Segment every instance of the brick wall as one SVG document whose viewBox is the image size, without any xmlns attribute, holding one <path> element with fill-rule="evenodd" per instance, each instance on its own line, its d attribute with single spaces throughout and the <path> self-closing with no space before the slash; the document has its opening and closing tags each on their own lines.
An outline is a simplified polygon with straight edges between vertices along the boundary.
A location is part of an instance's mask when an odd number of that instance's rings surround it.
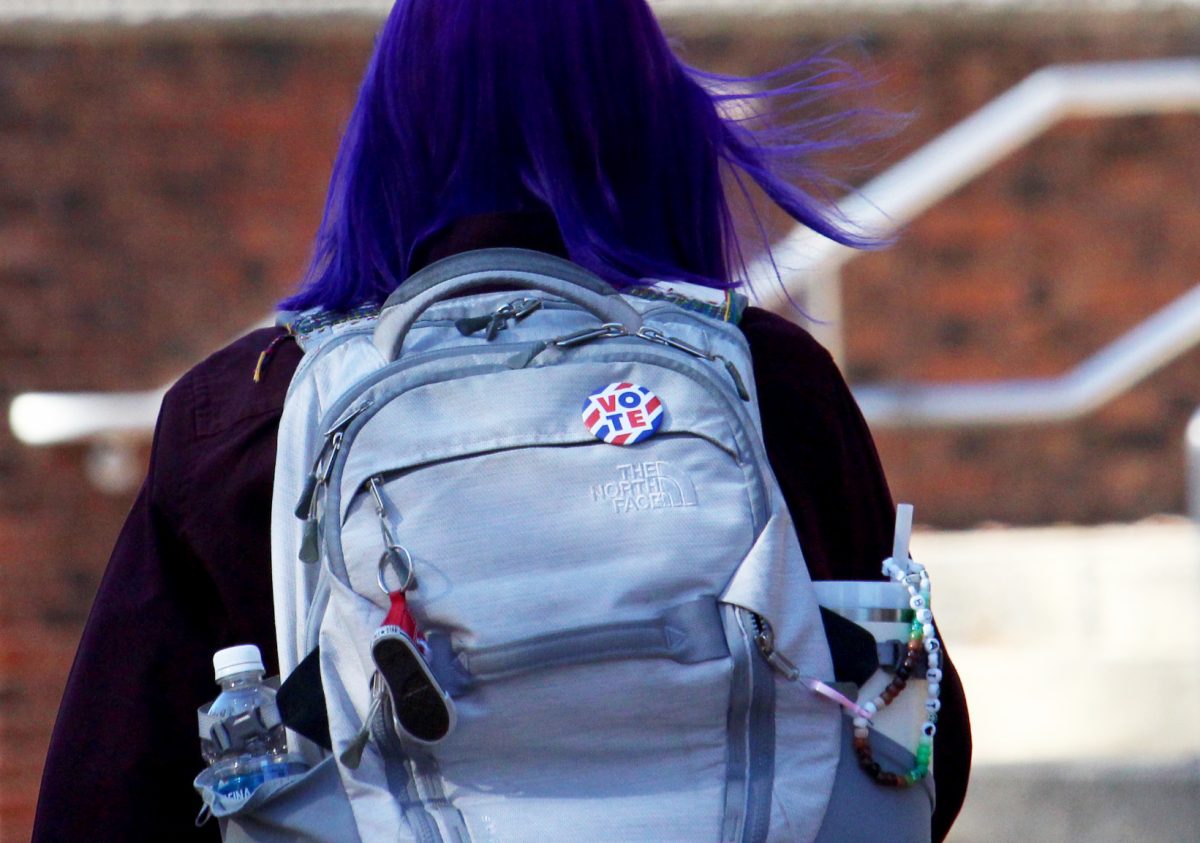
<svg viewBox="0 0 1200 843">
<path fill-rule="evenodd" d="M 297 276 L 318 216 L 331 157 L 369 47 L 371 27 L 357 23 L 0 30 L 0 377 L 0 399 L 28 390 L 131 390 L 157 386 L 263 314 Z M 859 258 L 846 269 L 847 372 L 853 381 L 1003 377 L 1058 374 L 1200 280 L 1199 116 L 1187 115 L 1062 125 L 915 222 L 895 249 Z M 1058 427 L 987 431 L 880 433 L 880 447 L 897 495 L 917 502 L 920 520 L 945 527 L 991 519 L 1027 523 L 1135 518 L 1183 508 L 1182 426 L 1200 400 L 1200 356 L 1192 353 L 1088 420 Z M 730 22 L 680 24 L 689 60 L 700 66 L 739 71 L 767 68 L 851 33 L 858 40 L 845 48 L 880 76 L 879 101 L 914 114 L 910 127 L 851 176 L 868 176 L 1047 63 L 1200 53 L 1200 23 L 1169 17 L 1035 18 L 1009 15 L 844 21 L 799 18 L 749 32 Z M 0 429 L 0 841 L 26 840 L 45 743 L 86 610 L 131 497 L 102 495 L 84 481 L 84 448 L 27 449 Z"/>
</svg>

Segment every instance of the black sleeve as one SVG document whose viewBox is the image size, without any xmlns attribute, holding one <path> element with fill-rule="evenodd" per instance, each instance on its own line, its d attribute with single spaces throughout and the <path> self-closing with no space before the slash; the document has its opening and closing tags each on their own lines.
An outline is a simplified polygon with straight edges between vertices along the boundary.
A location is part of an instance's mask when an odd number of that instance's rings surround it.
<svg viewBox="0 0 1200 843">
<path fill-rule="evenodd" d="M 116 544 L 91 611 L 66 688 L 46 761 L 33 832 L 33 843 L 167 841 L 216 843 L 220 837 L 215 823 L 197 830 L 193 822 L 201 804 L 190 783 L 203 766 L 196 729 L 196 706 L 215 695 L 210 658 L 217 644 L 214 590 L 200 563 L 180 540 L 163 509 L 158 432 L 149 473 Z"/>
<path fill-rule="evenodd" d="M 749 308 L 741 323 L 751 347 L 767 452 L 793 519 L 813 579 L 869 580 L 882 578 L 880 562 L 891 554 L 895 509 L 874 441 L 849 388 L 829 354 L 802 328 L 760 309 Z M 944 840 L 964 801 L 972 754 L 969 717 L 962 685 L 950 657 L 946 652 L 934 762 L 937 805 L 933 817 L 933 841 Z"/>
<path fill-rule="evenodd" d="M 277 350 L 260 383 L 252 378 L 258 354 L 282 333 L 272 329 L 254 332 L 209 358 L 183 377 L 165 396 L 155 433 L 148 474 L 113 551 L 84 630 L 51 739 L 35 819 L 33 843 L 202 843 L 215 843 L 221 838 L 215 821 L 199 829 L 193 824 L 202 804 L 191 783 L 202 768 L 196 709 L 217 695 L 211 659 L 217 649 L 243 643 L 258 644 L 269 672 L 276 668 L 276 650 L 270 572 L 269 519 L 277 432 L 283 397 L 300 354 L 292 342 Z"/>
</svg>

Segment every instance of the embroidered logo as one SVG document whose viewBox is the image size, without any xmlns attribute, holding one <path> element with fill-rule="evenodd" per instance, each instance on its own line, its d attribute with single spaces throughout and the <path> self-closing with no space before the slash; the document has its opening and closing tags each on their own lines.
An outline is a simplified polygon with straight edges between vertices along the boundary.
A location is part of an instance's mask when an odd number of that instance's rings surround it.
<svg viewBox="0 0 1200 843">
<path fill-rule="evenodd" d="M 585 400 L 582 411 L 582 419 L 588 430 L 599 439 L 607 443 L 617 445 L 630 445 L 643 441 L 653 435 L 661 426 L 664 408 L 659 398 L 647 388 L 627 382 L 611 384 L 594 392 Z"/>
<path fill-rule="evenodd" d="M 617 465 L 617 478 L 605 483 L 593 485 L 591 489 L 592 500 L 611 504 L 615 513 L 623 513 L 691 507 L 697 506 L 696 489 L 687 475 L 675 469 L 668 463 L 656 460 Z"/>
</svg>

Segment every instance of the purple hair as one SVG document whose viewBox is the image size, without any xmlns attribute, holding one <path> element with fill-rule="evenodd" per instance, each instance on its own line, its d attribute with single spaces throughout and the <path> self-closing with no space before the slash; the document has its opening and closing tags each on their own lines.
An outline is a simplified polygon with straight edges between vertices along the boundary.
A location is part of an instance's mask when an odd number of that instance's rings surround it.
<svg viewBox="0 0 1200 843">
<path fill-rule="evenodd" d="M 644 0 L 397 0 L 380 34 L 335 162 L 327 202 L 302 290 L 283 302 L 285 308 L 342 310 L 383 299 L 409 276 L 423 243 L 454 220 L 474 214 L 539 211 L 552 213 L 570 258 L 616 285 L 637 285 L 649 277 L 678 279 L 720 288 L 738 285 L 734 272 L 745 267 L 725 187 L 731 183 L 748 201 L 752 182 L 792 218 L 834 240 L 859 247 L 870 243 L 838 223 L 829 204 L 795 185 L 820 181 L 806 161 L 814 154 L 849 143 L 835 132 L 823 132 L 822 123 L 770 124 L 757 114 L 763 104 L 783 97 L 789 108 L 846 85 L 842 64 L 823 58 L 757 77 L 739 78 L 699 72 L 679 62 Z"/>
</svg>

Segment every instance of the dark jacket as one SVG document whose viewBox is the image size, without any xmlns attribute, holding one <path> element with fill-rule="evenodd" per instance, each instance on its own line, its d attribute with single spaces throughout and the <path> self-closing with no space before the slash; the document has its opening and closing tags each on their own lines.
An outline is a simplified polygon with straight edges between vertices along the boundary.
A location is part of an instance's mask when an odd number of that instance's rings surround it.
<svg viewBox="0 0 1200 843">
<path fill-rule="evenodd" d="M 34 843 L 110 843 L 216 841 L 219 837 L 215 822 L 197 830 L 192 823 L 201 805 L 190 784 L 201 768 L 195 716 L 197 707 L 216 694 L 210 658 L 216 649 L 240 643 L 257 643 L 273 671 L 275 645 L 269 556 L 269 518 L 277 431 L 285 391 L 301 353 L 293 341 L 280 342 L 267 362 L 261 383 L 251 380 L 260 353 L 282 333 L 276 328 L 252 332 L 211 357 L 182 377 L 166 396 L 156 430 L 148 475 L 114 550 L 81 641 L 50 746 L 36 818 Z M 751 307 L 740 324 L 752 348 L 767 451 L 791 511 L 814 579 L 876 579 L 890 548 L 894 509 L 870 433 L 832 359 L 805 331 L 774 315 Z M 933 839 L 941 840 L 960 808 L 966 788 L 971 748 L 966 706 L 957 674 L 947 661 L 935 758 L 937 797 Z"/>
</svg>

